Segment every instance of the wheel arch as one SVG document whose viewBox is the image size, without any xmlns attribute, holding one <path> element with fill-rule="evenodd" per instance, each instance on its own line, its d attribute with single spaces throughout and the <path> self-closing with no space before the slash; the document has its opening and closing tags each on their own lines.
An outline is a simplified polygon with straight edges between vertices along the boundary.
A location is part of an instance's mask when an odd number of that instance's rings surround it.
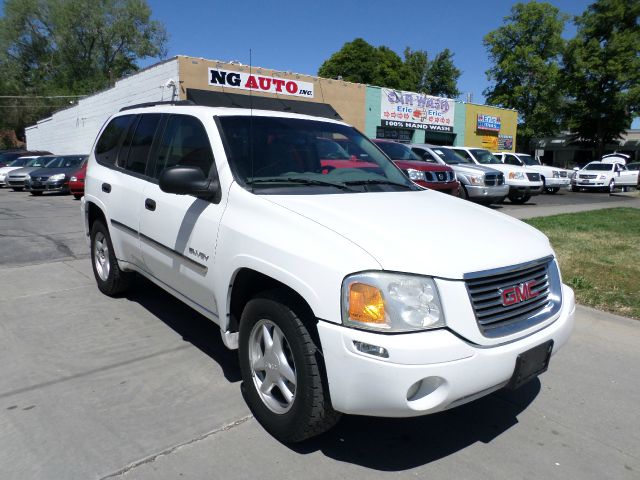
<svg viewBox="0 0 640 480">
<path fill-rule="evenodd" d="M 308 301 L 296 289 L 269 275 L 248 267 L 241 267 L 235 271 L 229 283 L 226 306 L 227 312 L 227 324 L 223 327 L 227 332 L 238 333 L 241 316 L 244 309 L 249 300 L 260 294 L 276 295 L 281 298 L 285 298 L 289 306 L 293 308 L 301 315 L 301 319 L 306 325 L 319 349 L 320 343 L 317 328 L 317 318 Z"/>
</svg>

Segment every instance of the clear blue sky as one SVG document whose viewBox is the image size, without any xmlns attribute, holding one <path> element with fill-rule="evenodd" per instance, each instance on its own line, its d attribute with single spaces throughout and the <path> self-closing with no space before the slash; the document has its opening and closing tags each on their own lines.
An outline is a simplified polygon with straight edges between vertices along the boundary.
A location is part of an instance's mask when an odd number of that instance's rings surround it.
<svg viewBox="0 0 640 480">
<path fill-rule="evenodd" d="M 253 53 L 253 64 L 262 67 L 315 75 L 320 65 L 347 42 L 360 36 L 375 46 L 386 45 L 401 55 L 406 46 L 427 51 L 431 57 L 446 47 L 453 51 L 455 64 L 462 72 L 459 82 L 459 90 L 473 93 L 474 102 L 483 102 L 482 92 L 488 85 L 485 72 L 489 67 L 487 53 L 482 43 L 483 35 L 503 24 L 503 17 L 509 14 L 513 2 L 497 0 L 452 0 L 441 2 L 429 1 L 327 0 L 308 2 L 274 1 L 270 2 L 250 0 L 238 1 L 186 0 L 182 2 L 170 2 L 166 0 L 148 0 L 153 12 L 153 17 L 164 22 L 170 35 L 168 50 L 169 56 L 181 54 L 227 61 L 234 60 L 249 64 L 249 48 Z M 553 0 L 550 2 L 569 15 L 579 15 L 592 2 L 587 0 Z M 570 22 L 564 32 L 567 37 L 574 36 L 575 28 Z M 145 66 L 153 62 L 143 62 Z"/>
</svg>

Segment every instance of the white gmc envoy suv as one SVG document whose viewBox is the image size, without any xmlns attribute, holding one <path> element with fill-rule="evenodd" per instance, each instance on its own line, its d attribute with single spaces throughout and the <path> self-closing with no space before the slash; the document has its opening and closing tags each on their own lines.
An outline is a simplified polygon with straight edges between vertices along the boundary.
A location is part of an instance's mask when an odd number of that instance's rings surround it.
<svg viewBox="0 0 640 480">
<path fill-rule="evenodd" d="M 123 108 L 103 126 L 90 156 L 82 209 L 97 287 L 107 295 L 118 295 L 130 286 L 134 273 L 139 273 L 218 324 L 226 347 L 238 350 L 245 398 L 256 419 L 273 435 L 284 442 L 302 441 L 334 426 L 341 413 L 391 417 L 419 416 L 452 408 L 504 387 L 516 388 L 546 370 L 551 356 L 567 341 L 574 323 L 574 292 L 561 282 L 557 260 L 546 236 L 518 220 L 463 200 L 414 185 L 374 144 L 352 127 L 337 120 L 273 111 L 197 106 L 176 102 Z M 352 142 L 367 155 L 339 168 L 325 168 L 322 141 Z M 468 248 L 468 231 L 482 250 Z"/>
</svg>

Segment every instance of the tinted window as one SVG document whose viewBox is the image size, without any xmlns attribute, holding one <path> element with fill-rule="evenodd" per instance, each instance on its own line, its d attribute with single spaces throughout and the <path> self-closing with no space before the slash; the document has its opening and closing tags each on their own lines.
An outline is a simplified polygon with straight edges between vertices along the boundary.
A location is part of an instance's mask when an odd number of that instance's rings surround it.
<svg viewBox="0 0 640 480">
<path fill-rule="evenodd" d="M 589 163 L 584 169 L 584 170 L 605 171 L 611 171 L 613 166 L 612 164 L 593 163 Z"/>
<path fill-rule="evenodd" d="M 471 157 L 469 153 L 467 151 L 463 150 L 455 150 L 456 153 L 466 159 L 471 159 Z"/>
<path fill-rule="evenodd" d="M 160 142 L 157 153 L 153 177 L 158 178 L 163 169 L 173 166 L 192 166 L 200 168 L 207 177 L 213 163 L 213 155 L 207 134 L 202 124 L 197 118 L 184 115 L 172 115 L 168 121 Z"/>
<path fill-rule="evenodd" d="M 499 160 L 492 154 L 489 151 L 481 149 L 474 149 L 470 150 L 480 164 L 501 164 L 500 160 Z"/>
<path fill-rule="evenodd" d="M 117 156 L 120 140 L 135 116 L 129 115 L 113 118 L 103 132 L 96 146 L 95 152 L 96 160 L 100 163 L 111 165 L 115 164 Z"/>
<path fill-rule="evenodd" d="M 473 163 L 469 159 L 462 156 L 460 151 L 454 151 L 447 148 L 439 147 L 437 148 L 433 148 L 434 152 L 449 165 L 461 164 L 468 163 L 466 164 Z"/>
<path fill-rule="evenodd" d="M 420 160 L 420 157 L 413 152 L 410 148 L 403 144 L 392 142 L 375 142 L 391 159 L 396 160 Z"/>
<path fill-rule="evenodd" d="M 47 168 L 64 168 L 79 167 L 84 160 L 85 156 L 59 156 L 61 157 L 56 157 L 52 160 L 49 161 L 46 165 Z"/>
<path fill-rule="evenodd" d="M 126 151 L 124 145 L 118 161 L 119 166 L 133 172 L 144 174 L 146 169 L 146 165 L 155 133 L 161 118 L 161 114 L 146 114 L 141 116 L 133 134 L 131 136 L 127 135 L 127 141 L 125 141 Z"/>
<path fill-rule="evenodd" d="M 14 160 L 7 165 L 7 166 L 14 167 L 24 166 L 27 162 L 30 159 L 26 158 L 16 158 L 18 159 Z"/>
<path fill-rule="evenodd" d="M 511 155 L 503 155 L 503 160 L 505 164 L 507 164 L 519 166 L 521 165 L 519 161 Z"/>
</svg>

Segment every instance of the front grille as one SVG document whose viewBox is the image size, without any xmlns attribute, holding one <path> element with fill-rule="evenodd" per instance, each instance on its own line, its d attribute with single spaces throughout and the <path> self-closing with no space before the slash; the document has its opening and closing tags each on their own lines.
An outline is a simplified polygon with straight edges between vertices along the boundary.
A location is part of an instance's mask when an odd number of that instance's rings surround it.
<svg viewBox="0 0 640 480">
<path fill-rule="evenodd" d="M 597 175 L 582 174 L 578 176 L 578 177 L 582 179 L 596 179 L 597 177 Z"/>
<path fill-rule="evenodd" d="M 455 176 L 454 172 L 440 171 L 431 172 L 425 171 L 425 182 L 449 182 L 454 180 Z"/>
<path fill-rule="evenodd" d="M 537 173 L 526 173 L 527 176 L 530 181 L 534 181 L 535 182 L 540 181 L 540 175 Z"/>
<path fill-rule="evenodd" d="M 480 330 L 486 337 L 498 337 L 511 334 L 530 327 L 547 319 L 559 311 L 560 305 L 560 284 L 559 273 L 556 265 L 552 258 L 548 257 L 537 261 L 522 265 L 486 272 L 480 272 L 465 276 L 467 289 Z M 507 306 L 503 305 L 503 292 L 509 298 L 522 294 L 526 283 L 532 281 L 536 283 L 531 286 L 531 292 L 537 295 Z"/>
<path fill-rule="evenodd" d="M 489 173 L 485 174 L 485 186 L 496 186 L 503 185 L 504 183 L 504 177 L 502 173 Z"/>
</svg>

